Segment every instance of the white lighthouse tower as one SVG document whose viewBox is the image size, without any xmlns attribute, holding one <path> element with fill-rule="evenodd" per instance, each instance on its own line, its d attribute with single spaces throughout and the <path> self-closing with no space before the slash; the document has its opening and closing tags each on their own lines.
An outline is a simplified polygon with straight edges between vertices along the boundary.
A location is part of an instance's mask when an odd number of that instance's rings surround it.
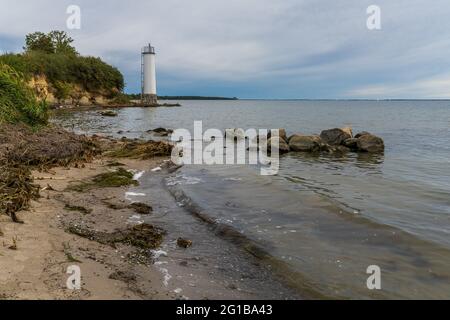
<svg viewBox="0 0 450 320">
<path fill-rule="evenodd" d="M 156 75 L 156 58 L 155 49 L 150 44 L 142 49 L 141 62 L 141 85 L 142 89 L 141 96 L 142 103 L 148 105 L 157 105 Z"/>
</svg>

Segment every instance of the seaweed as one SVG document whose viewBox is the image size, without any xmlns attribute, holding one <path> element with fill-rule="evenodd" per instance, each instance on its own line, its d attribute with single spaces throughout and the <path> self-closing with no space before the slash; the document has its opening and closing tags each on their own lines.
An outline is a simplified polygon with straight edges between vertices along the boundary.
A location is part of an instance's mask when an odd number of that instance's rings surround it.
<svg viewBox="0 0 450 320">
<path fill-rule="evenodd" d="M 163 236 L 167 233 L 162 229 L 145 223 L 140 225 L 139 225 L 122 230 L 118 230 L 111 233 L 96 231 L 76 225 L 70 225 L 66 228 L 66 232 L 106 245 L 109 245 L 115 249 L 116 244 L 120 243 L 144 249 L 156 249 L 162 244 Z"/>
<path fill-rule="evenodd" d="M 130 172 L 122 168 L 117 169 L 117 170 L 100 174 L 94 177 L 88 181 L 84 181 L 78 184 L 74 184 L 67 187 L 66 190 L 67 191 L 85 192 L 91 190 L 91 189 L 113 187 L 118 187 L 134 185 L 138 185 L 137 181 L 133 179 L 133 174 Z"/>
<path fill-rule="evenodd" d="M 133 209 L 136 213 L 144 215 L 147 215 L 152 213 L 153 209 L 152 207 L 148 205 L 143 203 L 136 202 L 129 205 L 129 208 Z"/>
<path fill-rule="evenodd" d="M 172 145 L 166 142 L 162 141 L 148 141 L 146 142 L 125 140 L 123 145 L 105 154 L 114 158 L 130 158 L 141 159 L 146 160 L 154 157 L 169 156 L 171 155 L 173 147 Z"/>
<path fill-rule="evenodd" d="M 30 200 L 39 198 L 39 187 L 33 183 L 30 170 L 23 166 L 19 166 L 15 167 L 5 161 L 5 164 L 0 165 L 0 212 L 9 215 L 15 223 L 24 223 L 16 217 L 16 212 L 21 210 L 28 209 Z"/>
<path fill-rule="evenodd" d="M 79 136 L 54 126 L 37 129 L 21 124 L 15 125 L 4 123 L 0 125 L 0 214 L 5 214 L 10 216 L 14 222 L 23 223 L 16 217 L 16 212 L 28 209 L 30 201 L 39 198 L 39 186 L 34 183 L 31 173 L 32 169 L 46 170 L 56 166 L 68 166 L 72 164 L 76 165 L 81 162 L 89 161 L 101 151 L 94 141 L 84 136 Z"/>
</svg>

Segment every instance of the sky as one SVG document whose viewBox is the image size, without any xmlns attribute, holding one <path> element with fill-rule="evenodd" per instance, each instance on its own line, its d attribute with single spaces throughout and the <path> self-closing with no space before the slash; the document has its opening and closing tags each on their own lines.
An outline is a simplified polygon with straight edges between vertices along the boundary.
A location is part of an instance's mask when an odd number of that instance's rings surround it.
<svg viewBox="0 0 450 320">
<path fill-rule="evenodd" d="M 140 92 L 140 49 L 149 42 L 157 48 L 158 95 L 194 95 L 268 99 L 375 99 L 394 98 L 441 99 L 450 97 L 450 2 L 446 0 L 341 0 L 337 1 L 311 0 L 189 0 L 134 0 L 130 1 L 102 0 L 95 1 L 81 0 L 0 0 L 0 51 L 21 52 L 25 34 L 36 31 L 65 30 L 74 39 L 77 50 L 84 55 L 98 56 L 119 68 L 124 75 L 128 94 Z M 68 5 L 78 5 L 81 10 L 81 29 L 69 30 L 66 23 L 69 16 L 66 12 Z M 371 4 L 380 7 L 381 30 L 369 30 L 366 23 L 369 16 L 367 9 Z"/>
</svg>

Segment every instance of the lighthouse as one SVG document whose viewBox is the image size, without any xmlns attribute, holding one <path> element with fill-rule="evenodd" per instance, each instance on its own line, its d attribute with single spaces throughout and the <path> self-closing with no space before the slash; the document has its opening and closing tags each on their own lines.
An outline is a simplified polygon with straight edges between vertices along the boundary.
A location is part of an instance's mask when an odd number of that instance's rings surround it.
<svg viewBox="0 0 450 320">
<path fill-rule="evenodd" d="M 141 90 L 142 88 L 141 97 L 142 103 L 148 105 L 156 105 L 157 103 L 156 75 L 156 58 L 155 49 L 150 44 L 142 49 L 141 60 Z"/>
</svg>

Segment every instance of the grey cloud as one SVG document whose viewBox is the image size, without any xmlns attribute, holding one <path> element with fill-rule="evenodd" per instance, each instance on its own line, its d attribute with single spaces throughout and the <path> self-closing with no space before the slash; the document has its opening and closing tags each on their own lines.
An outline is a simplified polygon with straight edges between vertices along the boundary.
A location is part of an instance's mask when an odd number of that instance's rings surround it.
<svg viewBox="0 0 450 320">
<path fill-rule="evenodd" d="M 120 67 L 128 77 L 127 81 L 130 86 L 137 88 L 138 77 L 132 76 L 139 72 L 139 49 L 150 40 L 158 49 L 158 70 L 163 83 L 214 82 L 219 88 L 221 84 L 229 90 L 230 86 L 262 86 L 273 97 L 294 97 L 300 93 L 309 97 L 352 97 L 361 93 L 377 93 L 373 90 L 362 90 L 369 87 L 396 86 L 395 94 L 401 94 L 411 84 L 417 85 L 448 73 L 450 40 L 445 32 L 450 29 L 450 7 L 447 0 L 428 2 L 417 0 L 378 1 L 354 0 L 331 1 L 317 0 L 291 0 L 277 1 L 243 0 L 220 1 L 208 0 L 179 1 L 174 0 L 162 1 L 135 0 L 131 2 L 117 1 L 77 1 L 23 0 L 19 2 L 0 0 L 0 39 L 21 39 L 28 31 L 64 28 L 66 19 L 65 8 L 70 4 L 79 4 L 82 9 L 82 30 L 70 32 L 77 42 L 77 46 L 82 53 L 101 56 Z M 382 31 L 368 31 L 366 27 L 366 8 L 375 2 L 382 8 Z M 444 86 L 437 86 L 435 95 L 445 96 Z M 259 88 L 250 88 L 248 92 L 261 92 Z"/>
</svg>

